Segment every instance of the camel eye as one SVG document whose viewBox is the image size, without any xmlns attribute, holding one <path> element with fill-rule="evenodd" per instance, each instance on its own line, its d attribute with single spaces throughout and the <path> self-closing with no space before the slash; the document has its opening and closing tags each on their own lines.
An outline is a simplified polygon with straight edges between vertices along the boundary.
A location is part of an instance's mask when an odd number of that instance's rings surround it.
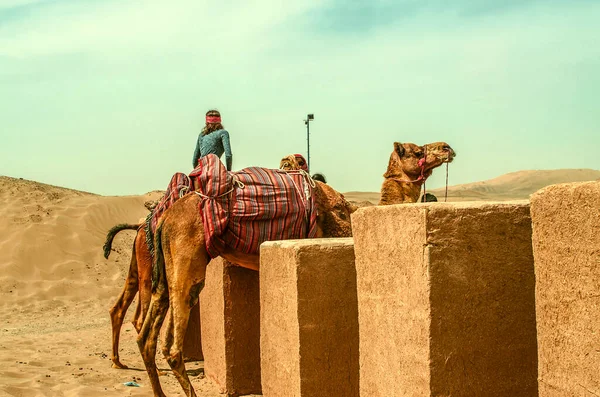
<svg viewBox="0 0 600 397">
<path fill-rule="evenodd" d="M 423 152 L 414 152 L 415 156 L 419 158 L 423 156 Z"/>
</svg>

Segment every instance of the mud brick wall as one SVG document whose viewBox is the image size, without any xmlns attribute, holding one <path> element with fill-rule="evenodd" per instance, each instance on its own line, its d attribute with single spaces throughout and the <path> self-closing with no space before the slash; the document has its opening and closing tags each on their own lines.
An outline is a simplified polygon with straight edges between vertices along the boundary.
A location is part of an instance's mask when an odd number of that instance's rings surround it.
<svg viewBox="0 0 600 397">
<path fill-rule="evenodd" d="M 359 209 L 352 217 L 356 259 L 360 342 L 360 393 L 362 397 L 397 396 L 537 396 L 537 361 L 534 290 L 535 286 L 529 205 L 525 202 L 505 203 L 441 203 L 382 206 Z"/>
<path fill-rule="evenodd" d="M 261 247 L 260 281 L 261 323 L 261 350 L 262 390 L 265 397 L 317 396 L 321 397 L 358 396 L 358 330 L 356 278 L 352 239 L 312 239 L 263 243 Z"/>
<path fill-rule="evenodd" d="M 539 373 L 540 396 L 600 396 L 600 181 L 549 186 L 535 193 L 531 198 L 531 209 L 533 225 L 533 245 L 535 262 Z"/>
<path fill-rule="evenodd" d="M 202 351 L 201 340 L 200 313 L 199 302 L 193 307 L 191 308 L 188 326 L 184 339 L 183 349 L 184 361 L 200 361 L 204 360 Z M 160 331 L 160 341 L 164 340 L 167 329 L 165 320 Z M 168 311 L 166 316 L 170 316 L 170 311 Z"/>
<path fill-rule="evenodd" d="M 232 265 L 221 258 L 215 258 L 208 264 L 204 289 L 200 294 L 200 303 L 202 342 L 204 357 L 205 374 L 219 386 L 222 393 L 227 393 L 232 396 L 261 393 L 260 366 L 260 339 L 258 272 Z"/>
<path fill-rule="evenodd" d="M 199 302 L 191 310 L 188 326 L 184 340 L 183 353 L 186 361 L 203 361 L 203 356 L 201 344 L 201 338 L 200 315 Z"/>
</svg>

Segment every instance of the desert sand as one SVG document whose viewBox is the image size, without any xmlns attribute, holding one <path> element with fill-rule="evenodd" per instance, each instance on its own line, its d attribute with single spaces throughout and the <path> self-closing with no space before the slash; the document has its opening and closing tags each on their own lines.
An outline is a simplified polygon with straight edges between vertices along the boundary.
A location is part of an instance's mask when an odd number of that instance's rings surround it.
<svg viewBox="0 0 600 397">
<path fill-rule="evenodd" d="M 115 240 L 110 258 L 106 261 L 102 255 L 102 245 L 109 229 L 117 223 L 136 223 L 148 213 L 143 202 L 160 197 L 161 192 L 155 192 L 134 196 L 107 197 L 10 177 L 0 176 L 0 381 L 0 396 L 153 396 L 135 341 L 136 332 L 128 321 L 123 325 L 121 340 L 121 360 L 131 369 L 123 370 L 110 368 L 111 330 L 108 312 L 122 288 L 129 264 L 134 231 L 121 232 Z M 600 179 L 600 170 L 556 170 L 552 171 L 524 171 L 505 175 L 488 181 L 449 187 L 449 201 L 524 199 L 541 187 L 556 183 Z M 219 396 L 218 388 L 203 376 L 202 362 L 187 363 L 193 384 L 199 396 Z M 167 395 L 183 395 L 180 386 L 168 370 L 160 379 Z M 344 194 L 349 200 L 378 202 L 378 193 L 350 192 Z M 159 353 L 157 360 L 160 368 L 166 370 L 168 366 Z M 443 200 L 444 188 L 431 191 Z M 130 387 L 122 384 L 134 380 L 142 387 Z M 135 300 L 126 319 L 132 318 Z"/>
<path fill-rule="evenodd" d="M 103 259 L 101 247 L 109 228 L 120 222 L 135 223 L 148 213 L 143 204 L 146 200 L 158 197 L 158 193 L 125 197 L 106 197 L 8 177 L 0 177 L 0 298 L 0 396 L 153 396 L 135 340 L 136 333 L 130 322 L 124 324 L 121 339 L 121 361 L 132 369 L 120 370 L 111 368 L 110 354 L 111 348 L 109 309 L 120 292 L 127 272 L 134 232 L 126 231 L 116 237 L 109 260 Z M 188 363 L 194 385 L 199 396 L 219 396 L 217 387 L 202 376 L 202 362 Z M 181 395 L 181 387 L 169 372 L 160 379 L 168 395 Z M 134 380 L 142 387 L 129 387 L 122 384 Z M 167 363 L 158 356 L 159 368 L 168 369 Z M 128 312 L 128 319 L 133 315 L 135 301 Z"/>
</svg>

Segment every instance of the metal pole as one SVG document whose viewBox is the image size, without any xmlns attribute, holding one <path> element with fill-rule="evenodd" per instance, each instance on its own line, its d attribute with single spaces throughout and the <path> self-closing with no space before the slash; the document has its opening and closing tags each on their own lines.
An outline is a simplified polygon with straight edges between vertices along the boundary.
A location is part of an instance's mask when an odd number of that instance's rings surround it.
<svg viewBox="0 0 600 397">
<path fill-rule="evenodd" d="M 306 120 L 307 130 L 307 165 L 309 173 L 310 173 L 310 139 L 309 130 L 310 120 L 308 119 Z"/>
</svg>

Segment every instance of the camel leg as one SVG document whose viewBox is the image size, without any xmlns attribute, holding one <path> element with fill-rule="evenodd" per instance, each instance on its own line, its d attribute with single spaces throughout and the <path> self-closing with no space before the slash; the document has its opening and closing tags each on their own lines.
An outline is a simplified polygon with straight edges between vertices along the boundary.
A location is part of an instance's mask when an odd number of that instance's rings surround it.
<svg viewBox="0 0 600 397">
<path fill-rule="evenodd" d="M 135 239 L 138 276 L 138 288 L 139 292 L 138 299 L 138 304 L 133 321 L 134 326 L 139 334 L 148 310 L 152 294 L 151 287 L 151 276 L 153 259 L 147 247 L 145 232 L 141 229 Z"/>
<path fill-rule="evenodd" d="M 173 328 L 173 317 L 172 312 L 170 309 L 167 313 L 167 322 L 165 326 L 164 334 L 164 338 L 162 342 L 162 353 L 164 357 L 168 357 L 169 353 L 174 341 Z"/>
<path fill-rule="evenodd" d="M 188 325 L 191 309 L 196 302 L 190 302 L 190 290 L 185 290 L 172 293 L 170 297 L 170 308 L 172 313 L 172 321 L 166 335 L 166 345 L 163 351 L 166 359 L 174 374 L 180 383 L 187 397 L 197 396 L 188 377 L 185 365 L 183 351 L 184 340 Z M 191 287 L 191 292 L 195 289 Z"/>
<path fill-rule="evenodd" d="M 157 342 L 161 326 L 169 306 L 169 299 L 168 292 L 164 285 L 159 285 L 153 294 L 150 302 L 149 309 L 137 339 L 138 346 L 140 350 L 155 397 L 166 397 L 161 387 L 155 360 L 156 354 Z"/>
<path fill-rule="evenodd" d="M 165 357 L 174 374 L 180 383 L 187 397 L 197 396 L 187 374 L 184 359 L 183 349 L 191 308 L 197 303 L 199 294 L 204 282 L 206 271 L 206 267 L 210 259 L 205 247 L 202 223 L 202 219 L 197 210 L 197 202 L 189 199 L 178 205 L 173 206 L 168 218 L 163 223 L 162 243 L 161 247 L 164 254 L 165 271 L 169 292 L 169 300 L 172 319 L 172 332 L 168 332 L 172 339 L 166 342 L 167 347 Z M 184 203 L 188 204 L 189 208 L 180 204 Z"/>
<path fill-rule="evenodd" d="M 113 363 L 111 367 L 116 368 L 127 369 L 128 367 L 122 364 L 119 357 L 119 346 L 120 332 L 125 315 L 138 290 L 138 277 L 135 242 L 134 243 L 130 265 L 124 288 L 113 307 L 109 311 L 111 319 L 112 329 L 112 355 L 111 359 Z"/>
<path fill-rule="evenodd" d="M 141 305 L 141 301 L 138 299 L 135 312 L 134 317 L 132 321 L 132 325 L 133 325 L 138 335 L 140 331 L 143 324 L 143 320 L 144 318 L 142 315 Z"/>
<path fill-rule="evenodd" d="M 139 282 L 138 286 L 139 290 L 139 303 L 138 301 L 139 315 L 137 312 L 134 320 L 137 324 L 140 329 L 145 317 L 148 311 L 152 294 L 151 291 L 151 278 L 149 277 L 145 279 L 139 276 Z"/>
<path fill-rule="evenodd" d="M 170 347 L 167 357 L 167 361 L 188 397 L 196 395 L 187 375 L 183 358 L 183 343 L 189 319 L 190 309 L 197 302 L 200 282 L 205 279 L 206 267 L 210 259 L 205 247 L 202 218 L 198 211 L 199 198 L 195 195 L 188 195 L 174 204 L 162 217 L 155 236 L 155 264 L 153 270 L 153 279 L 156 283 L 148 311 L 138 338 L 138 343 L 155 396 L 164 397 L 160 384 L 155 362 L 156 344 L 161 326 L 169 306 L 173 317 L 173 342 L 166 341 Z"/>
</svg>

